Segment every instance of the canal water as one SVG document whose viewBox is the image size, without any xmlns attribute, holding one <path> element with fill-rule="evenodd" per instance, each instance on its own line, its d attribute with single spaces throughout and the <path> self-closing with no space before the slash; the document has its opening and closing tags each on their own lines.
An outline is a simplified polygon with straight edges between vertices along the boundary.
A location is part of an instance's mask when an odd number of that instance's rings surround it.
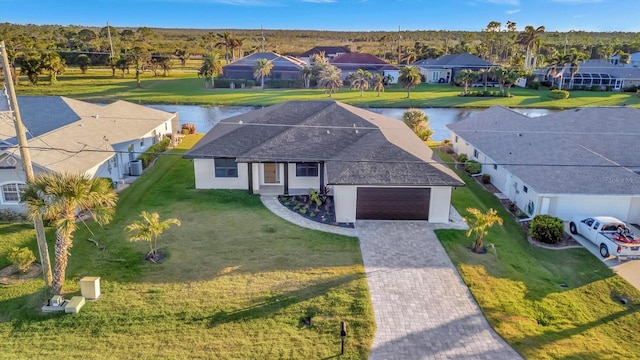
<svg viewBox="0 0 640 360">
<path fill-rule="evenodd" d="M 208 106 L 186 105 L 148 105 L 151 107 L 165 111 L 172 112 L 178 112 L 180 117 L 180 124 L 187 123 L 191 123 L 195 124 L 197 133 L 206 133 L 216 124 L 222 120 L 254 110 L 257 107 L 245 106 Z M 445 125 L 456 122 L 467 118 L 473 114 L 484 110 L 478 109 L 442 108 L 420 108 L 429 118 L 429 127 L 434 131 L 433 140 L 443 140 L 449 137 L 449 132 Z M 405 108 L 368 108 L 367 110 L 386 116 L 400 120 L 402 120 L 403 114 L 407 109 Z M 544 109 L 513 109 L 530 117 L 544 116 L 553 110 Z"/>
</svg>

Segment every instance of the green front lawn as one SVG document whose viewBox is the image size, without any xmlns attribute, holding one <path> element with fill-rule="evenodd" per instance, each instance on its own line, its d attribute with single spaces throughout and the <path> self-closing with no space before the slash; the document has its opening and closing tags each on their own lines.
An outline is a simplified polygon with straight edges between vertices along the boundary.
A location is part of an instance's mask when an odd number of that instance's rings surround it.
<svg viewBox="0 0 640 360">
<path fill-rule="evenodd" d="M 37 312 L 44 300 L 41 278 L 17 286 L 0 288 L 0 358 L 182 359 L 193 358 L 237 359 L 315 359 L 335 357 L 340 351 L 339 323 L 345 320 L 348 324 L 349 333 L 346 343 L 345 359 L 366 359 L 373 340 L 375 324 L 357 239 L 307 230 L 283 221 L 264 208 L 257 196 L 250 196 L 242 191 L 203 191 L 193 189 L 194 180 L 191 161 L 182 159 L 181 155 L 198 137 L 190 136 L 183 142 L 182 147 L 163 157 L 121 195 L 115 219 L 103 228 L 89 224 L 93 234 L 83 227 L 75 236 L 67 273 L 66 298 L 78 294 L 77 280 L 85 276 L 100 276 L 103 296 L 100 300 L 87 303 L 79 314 L 42 315 Z M 124 227 L 136 218 L 141 210 L 158 211 L 162 218 L 175 217 L 182 221 L 182 227 L 171 227 L 160 241 L 169 257 L 160 265 L 145 263 L 142 259 L 148 244 L 127 242 Z M 35 251 L 35 236 L 30 225 L 2 225 L 0 231 L 0 265 L 7 265 L 6 255 L 9 247 L 29 245 Z M 312 326 L 303 328 L 299 320 L 312 315 Z M 92 242 L 86 241 L 91 237 L 107 248 L 100 251 Z M 54 235 L 49 231 L 49 243 Z"/>
<path fill-rule="evenodd" d="M 465 216 L 465 208 L 473 207 L 485 210 L 489 208 L 497 209 L 505 221 L 503 226 L 496 226 L 490 229 L 486 243 L 494 244 L 497 251 L 497 259 L 490 248 L 488 254 L 481 255 L 472 253 L 467 248 L 472 242 L 463 231 L 449 230 L 438 230 L 437 234 L 467 285 L 491 324 L 501 336 L 526 358 L 533 359 L 612 359 L 635 358 L 640 354 L 639 332 L 640 324 L 640 292 L 614 273 L 604 264 L 585 249 L 578 249 L 555 251 L 538 248 L 529 244 L 522 228 L 500 204 L 495 196 L 486 191 L 467 175 L 460 174 L 468 186 L 453 191 L 453 206 Z M 630 300 L 626 306 L 617 300 L 621 295 Z M 448 156 L 440 154 L 446 162 L 451 160 Z"/>
<path fill-rule="evenodd" d="M 86 76 L 71 70 L 59 77 L 59 81 L 50 87 L 43 76 L 40 85 L 30 86 L 24 76 L 20 80 L 20 85 L 16 89 L 18 95 L 62 95 L 85 100 L 107 102 L 114 101 L 119 99 L 145 103 L 266 106 L 290 100 L 310 100 L 329 99 L 326 91 L 322 89 L 204 89 L 204 80 L 197 78 L 196 73 L 174 71 L 167 77 L 154 77 L 148 73 L 143 74 L 141 88 L 136 88 L 136 83 L 133 73 L 121 78 L 119 70 L 116 77 L 112 77 L 110 71 L 95 69 L 91 69 Z M 342 88 L 332 96 L 335 100 L 362 107 L 443 107 L 486 108 L 496 105 L 525 108 L 543 108 L 558 109 L 588 106 L 620 106 L 624 105 L 640 107 L 640 98 L 636 93 L 610 92 L 573 91 L 569 99 L 558 100 L 549 98 L 549 91 L 545 89 L 539 90 L 512 88 L 512 98 L 486 97 L 459 97 L 463 88 L 446 85 L 422 84 L 411 91 L 410 99 L 406 99 L 407 91 L 398 85 L 392 85 L 378 97 L 376 92 L 369 90 L 361 98 L 359 91 Z M 473 87 L 474 91 L 483 89 Z M 492 92 L 499 88 L 490 88 Z"/>
</svg>

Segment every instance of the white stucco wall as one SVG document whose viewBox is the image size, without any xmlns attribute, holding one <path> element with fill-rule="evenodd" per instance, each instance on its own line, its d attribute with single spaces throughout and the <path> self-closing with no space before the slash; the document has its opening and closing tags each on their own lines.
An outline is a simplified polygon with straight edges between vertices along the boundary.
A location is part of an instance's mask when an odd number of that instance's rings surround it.
<svg viewBox="0 0 640 360">
<path fill-rule="evenodd" d="M 552 202 L 554 206 L 550 214 L 565 220 L 569 220 L 576 215 L 605 216 L 612 216 L 628 222 L 629 219 L 631 203 L 631 196 L 609 196 L 587 195 L 560 195 Z"/>
<path fill-rule="evenodd" d="M 429 214 L 429 222 L 434 223 L 448 223 L 449 220 L 450 204 L 452 188 L 449 186 L 437 186 L 435 187 L 431 187 L 430 197 Z"/>
<path fill-rule="evenodd" d="M 629 213 L 627 221 L 628 221 L 632 223 L 640 224 L 640 196 L 636 197 L 634 197 L 630 200 L 630 204 Z"/>
<path fill-rule="evenodd" d="M 356 210 L 357 188 L 356 186 L 348 185 L 335 185 L 333 188 L 333 192 L 335 204 L 336 222 L 355 222 L 356 216 Z"/>
<path fill-rule="evenodd" d="M 198 189 L 248 189 L 248 167 L 246 163 L 238 163 L 238 177 L 232 178 L 216 178 L 214 168 L 214 159 L 194 159 L 195 187 Z"/>
<path fill-rule="evenodd" d="M 320 180 L 320 176 L 310 177 L 300 177 L 296 176 L 296 163 L 290 163 L 285 166 L 288 166 L 289 178 L 289 189 L 306 189 L 306 190 L 310 189 L 319 190 Z"/>
</svg>

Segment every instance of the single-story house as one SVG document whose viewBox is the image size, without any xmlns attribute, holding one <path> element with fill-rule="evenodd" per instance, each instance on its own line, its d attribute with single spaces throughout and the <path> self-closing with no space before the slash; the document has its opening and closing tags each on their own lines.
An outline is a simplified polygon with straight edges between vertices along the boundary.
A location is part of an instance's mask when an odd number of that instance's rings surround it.
<svg viewBox="0 0 640 360">
<path fill-rule="evenodd" d="M 619 55 L 615 55 L 609 58 L 610 63 L 614 65 L 622 65 L 626 67 L 640 67 L 640 52 L 636 52 L 629 54 L 629 60 L 627 64 L 623 64 L 621 61 L 621 56 Z"/>
<path fill-rule="evenodd" d="M 337 222 L 353 222 L 358 219 L 383 219 L 426 220 L 436 223 L 449 222 L 450 201 L 453 188 L 464 184 L 456 174 L 440 162 L 434 154 L 403 122 L 339 102 L 328 101 L 294 101 L 282 103 L 226 119 L 213 127 L 184 157 L 193 160 L 196 189 L 243 189 L 252 194 L 307 194 L 310 189 L 321 190 L 327 186 L 334 198 Z"/>
<path fill-rule="evenodd" d="M 632 223 L 640 223 L 640 146 L 636 146 L 640 129 L 640 109 L 625 107 L 601 107 L 572 109 L 535 118 L 531 118 L 504 107 L 496 106 L 458 122 L 447 125 L 451 132 L 452 145 L 455 151 L 481 163 L 483 173 L 490 175 L 491 183 L 501 192 L 501 196 L 513 202 L 527 215 L 547 214 L 568 220 L 575 215 L 604 215 L 613 216 Z"/>
<path fill-rule="evenodd" d="M 286 80 L 297 80 L 302 79 L 302 69 L 306 66 L 305 62 L 297 58 L 281 55 L 271 52 L 259 52 L 247 56 L 240 59 L 227 65 L 223 66 L 223 72 L 222 77 L 228 79 L 233 79 L 256 80 L 254 76 L 254 69 L 258 59 L 268 59 L 273 65 L 269 79 Z"/>
<path fill-rule="evenodd" d="M 324 54 L 324 58 L 328 61 L 340 55 L 351 52 L 349 48 L 340 46 L 318 46 L 306 51 L 299 56 L 301 60 L 305 61 L 306 64 L 311 64 L 312 59 L 314 55 L 317 55 L 322 53 Z"/>
<path fill-rule="evenodd" d="M 130 163 L 151 146 L 166 136 L 174 134 L 178 127 L 178 115 L 123 101 L 119 101 L 106 105 L 97 105 L 60 96 L 19 96 L 18 103 L 22 121 L 26 129 L 27 141 L 33 166 L 34 173 L 67 171 L 87 174 L 92 177 L 106 177 L 116 181 L 131 173 Z M 20 189 L 24 187 L 26 179 L 17 142 L 16 132 L 13 126 L 13 115 L 5 96 L 0 102 L 0 164 L 0 209 L 23 210 L 23 206 L 18 202 Z"/>
<path fill-rule="evenodd" d="M 605 60 L 587 60 L 580 63 L 578 70 L 573 77 L 573 87 L 585 87 L 589 89 L 593 86 L 597 86 L 601 89 L 609 89 L 617 91 L 633 86 L 640 86 L 640 68 L 621 65 L 614 65 Z M 534 71 L 533 75 L 536 75 L 541 82 L 547 81 L 563 89 L 570 89 L 571 81 L 571 74 L 568 67 L 563 68 L 561 71 L 555 74 L 549 74 L 549 67 Z"/>
<path fill-rule="evenodd" d="M 347 77 L 349 72 L 356 72 L 360 69 L 368 71 L 373 74 L 379 73 L 384 76 L 387 75 L 391 75 L 393 79 L 392 83 L 397 83 L 399 72 L 399 68 L 386 62 L 383 60 L 373 55 L 365 53 L 346 53 L 336 57 L 329 61 L 330 64 L 342 70 L 342 75 L 343 81 Z"/>
<path fill-rule="evenodd" d="M 468 69 L 476 71 L 482 69 L 489 69 L 495 65 L 475 55 L 466 53 L 454 54 L 446 55 L 433 59 L 425 59 L 417 61 L 413 63 L 420 71 L 427 83 L 450 83 L 454 78 L 457 72 L 464 69 Z"/>
</svg>

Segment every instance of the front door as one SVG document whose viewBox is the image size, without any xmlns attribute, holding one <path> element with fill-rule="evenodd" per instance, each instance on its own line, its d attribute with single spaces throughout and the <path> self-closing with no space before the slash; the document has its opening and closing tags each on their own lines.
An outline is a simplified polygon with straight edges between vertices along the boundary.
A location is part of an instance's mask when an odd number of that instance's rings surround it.
<svg viewBox="0 0 640 360">
<path fill-rule="evenodd" d="M 279 179 L 279 169 L 278 164 L 274 163 L 265 163 L 263 164 L 264 168 L 264 174 L 263 172 L 264 179 L 264 183 L 267 184 L 277 184 L 280 182 Z"/>
</svg>

